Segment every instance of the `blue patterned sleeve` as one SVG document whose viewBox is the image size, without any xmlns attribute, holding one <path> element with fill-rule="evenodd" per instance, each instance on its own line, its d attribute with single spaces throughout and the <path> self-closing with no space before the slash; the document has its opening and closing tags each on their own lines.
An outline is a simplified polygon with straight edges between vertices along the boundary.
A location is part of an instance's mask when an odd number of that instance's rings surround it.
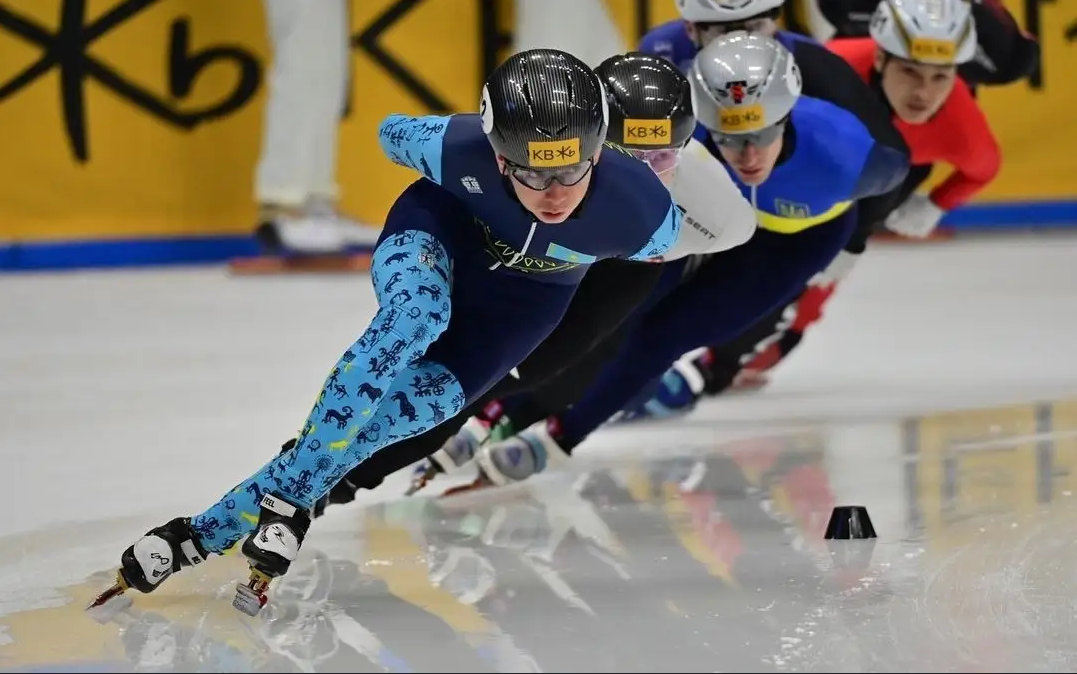
<svg viewBox="0 0 1077 674">
<path fill-rule="evenodd" d="M 444 142 L 452 117 L 448 116 L 426 116 L 416 117 L 400 114 L 392 114 L 385 118 L 379 126 L 379 141 L 383 152 L 395 163 L 416 170 L 428 179 L 440 185 L 442 180 L 442 158 Z"/>
<path fill-rule="evenodd" d="M 635 261 L 644 261 L 664 255 L 672 249 L 679 236 L 683 214 L 680 208 L 671 202 L 669 209 L 659 227 L 655 230 L 646 244 L 642 249 L 628 258 Z"/>
</svg>

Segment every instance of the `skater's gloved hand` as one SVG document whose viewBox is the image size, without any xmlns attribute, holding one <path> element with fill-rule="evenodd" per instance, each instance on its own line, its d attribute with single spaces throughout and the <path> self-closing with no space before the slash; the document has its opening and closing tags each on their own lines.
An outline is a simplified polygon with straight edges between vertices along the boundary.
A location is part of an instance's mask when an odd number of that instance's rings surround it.
<svg viewBox="0 0 1077 674">
<path fill-rule="evenodd" d="M 888 229 L 903 236 L 914 238 L 924 238 L 931 234 L 938 225 L 944 215 L 945 211 L 934 204 L 927 195 L 914 194 L 888 216 L 885 224 Z"/>
<path fill-rule="evenodd" d="M 826 286 L 835 285 L 845 280 L 859 259 L 861 254 L 856 254 L 845 251 L 841 251 L 822 272 L 815 275 L 809 282 L 809 286 Z"/>
</svg>

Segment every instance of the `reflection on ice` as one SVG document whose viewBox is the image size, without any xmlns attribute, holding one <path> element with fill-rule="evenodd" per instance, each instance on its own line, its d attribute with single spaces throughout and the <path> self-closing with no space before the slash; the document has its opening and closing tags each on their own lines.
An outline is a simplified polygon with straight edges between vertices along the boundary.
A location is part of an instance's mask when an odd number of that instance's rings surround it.
<svg viewBox="0 0 1077 674">
<path fill-rule="evenodd" d="M 0 670 L 40 671 L 60 664 L 77 671 L 469 672 L 602 671 L 1062 671 L 1077 667 L 1072 602 L 1077 593 L 1072 565 L 1077 525 L 1069 499 L 1077 486 L 1077 405 L 1050 404 L 895 421 L 889 428 L 899 440 L 892 455 L 871 444 L 839 448 L 831 429 L 672 449 L 662 457 L 576 464 L 587 472 L 551 474 L 525 485 L 470 493 L 447 499 L 416 498 L 353 509 L 310 538 L 301 559 L 273 591 L 270 605 L 254 620 L 230 608 L 234 584 L 245 575 L 242 560 L 232 556 L 183 572 L 105 627 L 93 623 L 81 612 L 85 602 L 110 581 L 110 571 L 58 589 L 37 585 L 30 550 L 40 553 L 49 536 L 6 540 L 4 550 L 26 550 L 25 555 L 0 555 Z M 878 540 L 825 541 L 827 520 L 856 482 L 885 476 L 898 488 L 856 496 L 870 509 L 900 515 L 875 518 Z M 130 537 L 128 524 L 103 524 L 112 539 Z M 52 551 L 53 563 L 62 563 L 63 551 Z M 69 543 L 93 548 L 91 540 Z"/>
</svg>

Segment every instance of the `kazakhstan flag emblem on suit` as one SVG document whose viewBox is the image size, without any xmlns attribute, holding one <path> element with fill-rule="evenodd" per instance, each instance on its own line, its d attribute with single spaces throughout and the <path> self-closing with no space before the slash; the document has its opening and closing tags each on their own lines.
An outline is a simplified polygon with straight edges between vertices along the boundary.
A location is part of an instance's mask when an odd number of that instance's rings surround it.
<svg viewBox="0 0 1077 674">
<path fill-rule="evenodd" d="M 575 251 L 555 243 L 550 243 L 545 253 L 546 257 L 568 262 L 579 264 L 590 264 L 596 261 L 595 256 L 582 253 Z"/>
</svg>

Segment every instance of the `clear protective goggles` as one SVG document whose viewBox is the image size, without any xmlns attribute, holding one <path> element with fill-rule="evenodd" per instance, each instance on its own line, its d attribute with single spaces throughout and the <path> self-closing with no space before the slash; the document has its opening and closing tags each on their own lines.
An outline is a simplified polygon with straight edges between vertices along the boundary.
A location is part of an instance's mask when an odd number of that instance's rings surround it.
<svg viewBox="0 0 1077 674">
<path fill-rule="evenodd" d="M 543 191 L 549 188 L 555 181 L 566 187 L 575 185 L 582 181 L 590 171 L 593 165 L 593 158 L 585 162 L 568 166 L 551 169 L 537 169 L 521 166 L 505 160 L 506 172 L 522 185 L 536 191 Z"/>
<path fill-rule="evenodd" d="M 674 168 L 678 165 L 682 148 L 677 148 L 638 149 L 632 148 L 626 148 L 630 154 L 641 161 L 647 163 L 656 174 L 660 175 Z"/>
<path fill-rule="evenodd" d="M 732 134 L 727 134 L 711 131 L 711 138 L 717 145 L 737 151 L 743 151 L 749 144 L 758 148 L 769 146 L 782 136 L 785 129 L 785 121 L 750 133 Z"/>
</svg>

